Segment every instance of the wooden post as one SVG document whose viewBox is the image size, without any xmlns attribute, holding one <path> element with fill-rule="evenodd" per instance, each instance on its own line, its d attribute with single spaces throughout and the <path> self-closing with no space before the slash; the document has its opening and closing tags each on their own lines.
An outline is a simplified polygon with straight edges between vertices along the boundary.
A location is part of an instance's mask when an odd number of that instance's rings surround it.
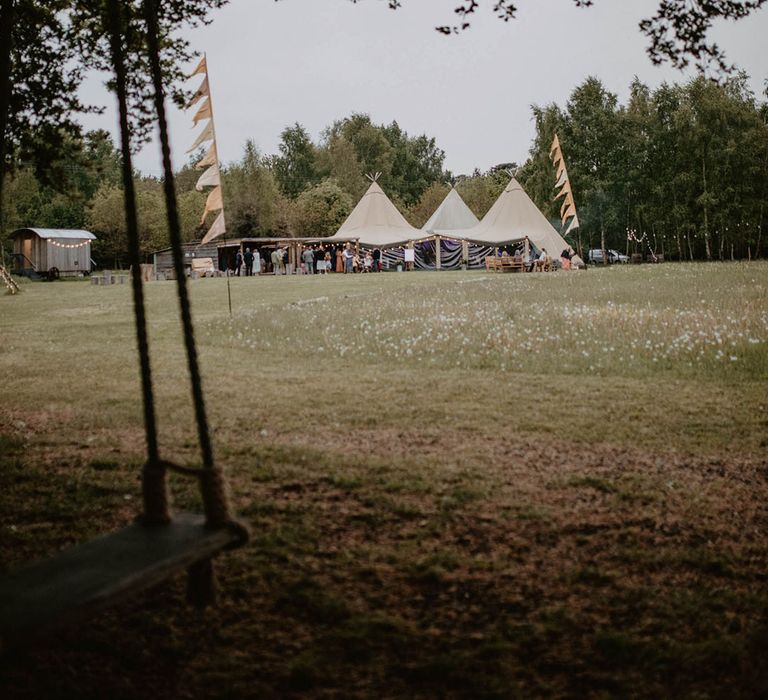
<svg viewBox="0 0 768 700">
<path fill-rule="evenodd" d="M 441 270 L 441 236 L 435 236 L 435 258 L 436 270 Z"/>
</svg>

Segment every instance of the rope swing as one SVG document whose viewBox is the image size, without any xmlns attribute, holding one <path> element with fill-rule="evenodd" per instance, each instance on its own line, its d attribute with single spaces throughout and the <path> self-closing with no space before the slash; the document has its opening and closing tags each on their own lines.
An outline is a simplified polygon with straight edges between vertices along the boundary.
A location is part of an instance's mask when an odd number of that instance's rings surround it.
<svg viewBox="0 0 768 700">
<path fill-rule="evenodd" d="M 146 317 L 140 267 L 140 256 L 134 188 L 133 190 L 123 39 L 128 30 L 125 26 L 121 4 L 118 0 L 108 0 L 108 18 L 119 110 L 126 214 L 132 272 L 133 292 L 144 406 L 147 457 L 142 476 L 144 513 L 141 519 L 147 524 L 162 524 L 171 521 L 166 475 L 169 469 L 185 474 L 194 474 L 199 479 L 207 526 L 213 528 L 234 527 L 244 544 L 248 537 L 247 529 L 231 515 L 223 472 L 215 465 L 206 412 L 183 259 L 181 232 L 170 153 L 158 35 L 157 0 L 145 0 L 143 7 L 147 30 L 147 43 L 154 94 L 154 105 L 157 115 L 164 173 L 164 189 L 167 217 L 188 368 L 203 469 L 192 470 L 175 465 L 159 456 L 153 389 L 146 328 Z"/>
<path fill-rule="evenodd" d="M 144 0 L 143 9 L 147 27 L 147 43 L 162 152 L 166 206 L 182 325 L 202 462 L 201 468 L 183 467 L 160 457 L 143 288 L 128 117 L 125 47 L 131 29 L 119 0 L 105 0 L 104 10 L 118 102 L 127 231 L 140 370 L 147 458 L 142 470 L 143 513 L 133 525 L 65 550 L 53 557 L 0 578 L 0 652 L 32 642 L 57 628 L 72 624 L 129 595 L 153 587 L 183 569 L 188 572 L 188 600 L 201 607 L 215 601 L 216 585 L 212 559 L 223 550 L 244 545 L 249 539 L 249 527 L 231 514 L 223 473 L 214 462 L 187 289 L 165 111 L 158 35 L 157 0 Z M 172 516 L 166 475 L 170 471 L 198 478 L 205 515 L 179 512 Z M 0 156 L 4 147 L 0 133 Z"/>
</svg>

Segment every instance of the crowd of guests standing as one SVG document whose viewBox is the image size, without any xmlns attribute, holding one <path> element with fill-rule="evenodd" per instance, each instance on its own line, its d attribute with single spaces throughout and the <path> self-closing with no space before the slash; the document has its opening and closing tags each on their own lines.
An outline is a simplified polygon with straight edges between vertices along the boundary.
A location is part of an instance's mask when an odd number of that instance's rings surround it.
<svg viewBox="0 0 768 700">
<path fill-rule="evenodd" d="M 296 274 L 361 273 L 378 272 L 382 269 L 380 249 L 359 252 L 348 243 L 344 245 L 313 245 L 304 247 L 299 257 Z M 230 271 L 236 276 L 249 276 L 261 274 L 293 274 L 288 247 L 276 247 L 271 252 L 247 248 L 242 253 L 239 249 L 230 261 Z"/>
</svg>

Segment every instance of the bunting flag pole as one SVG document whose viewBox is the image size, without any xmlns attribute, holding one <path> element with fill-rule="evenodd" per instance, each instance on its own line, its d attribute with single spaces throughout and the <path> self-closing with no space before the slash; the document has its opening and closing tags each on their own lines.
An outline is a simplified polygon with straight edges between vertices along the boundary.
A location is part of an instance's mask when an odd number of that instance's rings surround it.
<svg viewBox="0 0 768 700">
<path fill-rule="evenodd" d="M 189 77 L 202 75 L 203 79 L 187 105 L 188 110 L 201 101 L 192 119 L 194 127 L 202 121 L 205 125 L 188 151 L 193 151 L 205 143 L 209 143 L 204 155 L 194 166 L 197 170 L 203 170 L 195 186 L 197 191 L 203 192 L 205 188 L 210 188 L 200 222 L 204 225 L 209 213 L 219 212 L 199 245 L 203 245 L 221 236 L 226 239 L 226 226 L 224 210 L 222 182 L 220 170 L 212 98 L 210 87 L 206 53 Z M 227 266 L 227 289 L 230 316 L 232 313 L 232 304 L 228 264 Z"/>
<path fill-rule="evenodd" d="M 565 229 L 565 235 L 580 227 L 571 185 L 558 136 L 555 134 L 554 138 L 549 151 L 549 157 L 556 169 L 556 182 L 554 187 L 559 190 L 555 196 L 553 201 L 563 198 L 560 210 L 561 224 Z"/>
<path fill-rule="evenodd" d="M 226 230 L 223 208 L 223 196 L 212 102 L 206 55 L 204 54 L 196 68 L 189 76 L 202 75 L 203 79 L 187 105 L 188 110 L 202 101 L 192 119 L 194 126 L 203 121 L 204 127 L 187 152 L 193 152 L 205 143 L 209 144 L 204 155 L 195 165 L 195 169 L 204 169 L 196 184 L 196 189 L 201 192 L 208 187 L 213 188 L 209 192 L 201 219 L 201 225 L 204 224 L 209 213 L 220 212 L 202 240 L 200 246 L 224 234 Z"/>
</svg>

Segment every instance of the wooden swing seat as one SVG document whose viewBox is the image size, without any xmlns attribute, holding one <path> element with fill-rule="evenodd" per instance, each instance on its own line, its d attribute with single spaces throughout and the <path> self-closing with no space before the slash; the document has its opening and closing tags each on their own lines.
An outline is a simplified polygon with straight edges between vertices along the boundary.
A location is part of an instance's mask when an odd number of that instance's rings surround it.
<svg viewBox="0 0 768 700">
<path fill-rule="evenodd" d="M 12 573 L 0 579 L 0 651 L 28 643 L 46 632 L 75 622 L 125 597 L 158 584 L 183 569 L 190 569 L 190 577 L 212 571 L 210 561 L 218 552 L 243 540 L 235 529 L 227 527 L 216 529 L 206 528 L 204 515 L 177 512 L 169 524 L 152 526 L 136 523 L 116 532 L 68 549 L 53 557 Z"/>
</svg>

